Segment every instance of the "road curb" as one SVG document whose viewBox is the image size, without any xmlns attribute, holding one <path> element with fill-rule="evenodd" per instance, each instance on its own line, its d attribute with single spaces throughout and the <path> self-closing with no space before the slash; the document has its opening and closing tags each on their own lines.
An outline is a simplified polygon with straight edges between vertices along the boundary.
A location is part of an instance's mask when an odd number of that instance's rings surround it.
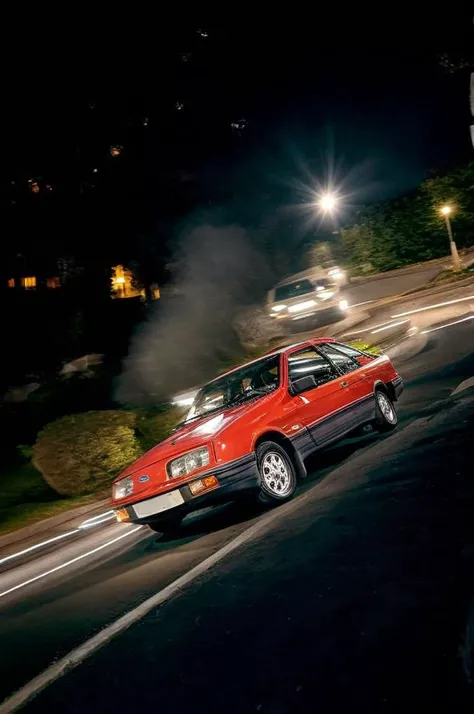
<svg viewBox="0 0 474 714">
<path fill-rule="evenodd" d="M 45 531 L 65 524 L 74 519 L 88 514 L 92 511 L 108 507 L 110 503 L 109 499 L 104 499 L 99 501 L 69 510 L 57 515 L 13 531 L 0 537 L 0 550 L 10 545 L 20 542 Z"/>
</svg>

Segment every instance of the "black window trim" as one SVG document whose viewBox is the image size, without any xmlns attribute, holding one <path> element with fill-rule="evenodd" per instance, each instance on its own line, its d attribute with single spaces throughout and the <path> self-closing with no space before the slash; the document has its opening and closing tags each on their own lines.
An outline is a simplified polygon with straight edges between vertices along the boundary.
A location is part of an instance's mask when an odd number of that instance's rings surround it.
<svg viewBox="0 0 474 714">
<path fill-rule="evenodd" d="M 346 376 L 346 373 L 343 372 L 331 358 L 330 356 L 325 354 L 324 351 L 318 350 L 318 347 L 326 346 L 331 347 L 342 356 L 350 360 L 355 365 L 357 369 L 361 368 L 357 361 L 349 355 L 344 354 L 344 353 L 336 348 L 332 342 L 324 342 L 326 343 L 321 343 L 315 347 L 317 351 L 329 361 L 336 370 L 339 376 Z"/>
<path fill-rule="evenodd" d="M 312 349 L 321 357 L 335 369 L 336 374 L 330 381 L 329 379 L 327 383 L 342 376 L 341 372 L 328 356 L 320 352 L 315 344 L 312 344 L 290 353 L 287 357 L 286 361 L 287 375 L 287 380 L 288 384 L 287 389 L 290 396 L 294 396 L 291 391 L 290 366 L 290 357 L 309 350 Z M 323 344 L 329 344 L 328 342 Z M 314 388 L 318 388 L 316 385 Z"/>
</svg>

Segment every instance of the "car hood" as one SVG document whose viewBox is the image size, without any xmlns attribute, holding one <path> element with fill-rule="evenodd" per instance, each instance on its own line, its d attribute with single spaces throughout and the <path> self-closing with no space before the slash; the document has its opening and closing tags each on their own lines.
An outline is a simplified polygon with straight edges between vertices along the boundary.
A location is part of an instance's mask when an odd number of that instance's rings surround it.
<svg viewBox="0 0 474 714">
<path fill-rule="evenodd" d="M 119 480 L 147 468 L 160 461 L 168 461 L 174 457 L 210 443 L 218 433 L 245 414 L 247 415 L 263 402 L 267 402 L 272 397 L 273 393 L 244 404 L 235 406 L 210 415 L 202 419 L 194 421 L 181 427 L 165 440 L 159 443 L 124 470 L 115 480 Z"/>
</svg>

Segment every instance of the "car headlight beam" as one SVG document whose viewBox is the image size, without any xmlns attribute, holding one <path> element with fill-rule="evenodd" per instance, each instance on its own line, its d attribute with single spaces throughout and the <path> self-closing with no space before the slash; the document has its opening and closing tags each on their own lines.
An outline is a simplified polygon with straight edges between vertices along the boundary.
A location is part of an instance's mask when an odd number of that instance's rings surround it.
<svg viewBox="0 0 474 714">
<path fill-rule="evenodd" d="M 210 460 L 209 451 L 208 446 L 203 446 L 173 460 L 168 463 L 167 468 L 168 475 L 172 478 L 177 478 L 188 475 L 199 469 L 208 465 Z"/>
</svg>

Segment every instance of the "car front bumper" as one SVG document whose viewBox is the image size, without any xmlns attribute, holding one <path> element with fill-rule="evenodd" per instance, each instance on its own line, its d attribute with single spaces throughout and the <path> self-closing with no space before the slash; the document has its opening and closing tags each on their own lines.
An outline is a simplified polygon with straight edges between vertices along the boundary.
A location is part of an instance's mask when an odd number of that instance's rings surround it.
<svg viewBox="0 0 474 714">
<path fill-rule="evenodd" d="M 198 475 L 192 480 L 176 489 L 171 488 L 163 493 L 129 505 L 117 505 L 115 509 L 116 515 L 120 515 L 120 520 L 142 524 L 152 523 L 156 524 L 167 519 L 186 515 L 191 512 L 236 499 L 252 490 L 257 489 L 260 481 L 254 453 Z M 218 485 L 200 494 L 193 495 L 189 487 L 190 483 L 199 479 L 203 479 L 208 476 L 213 476 L 218 480 Z M 169 498 L 170 507 L 166 509 L 148 513 L 145 517 L 140 517 L 137 512 L 144 509 L 153 511 L 154 503 L 159 503 L 159 495 L 175 494 Z M 143 507 L 136 510 L 135 506 Z"/>
</svg>

